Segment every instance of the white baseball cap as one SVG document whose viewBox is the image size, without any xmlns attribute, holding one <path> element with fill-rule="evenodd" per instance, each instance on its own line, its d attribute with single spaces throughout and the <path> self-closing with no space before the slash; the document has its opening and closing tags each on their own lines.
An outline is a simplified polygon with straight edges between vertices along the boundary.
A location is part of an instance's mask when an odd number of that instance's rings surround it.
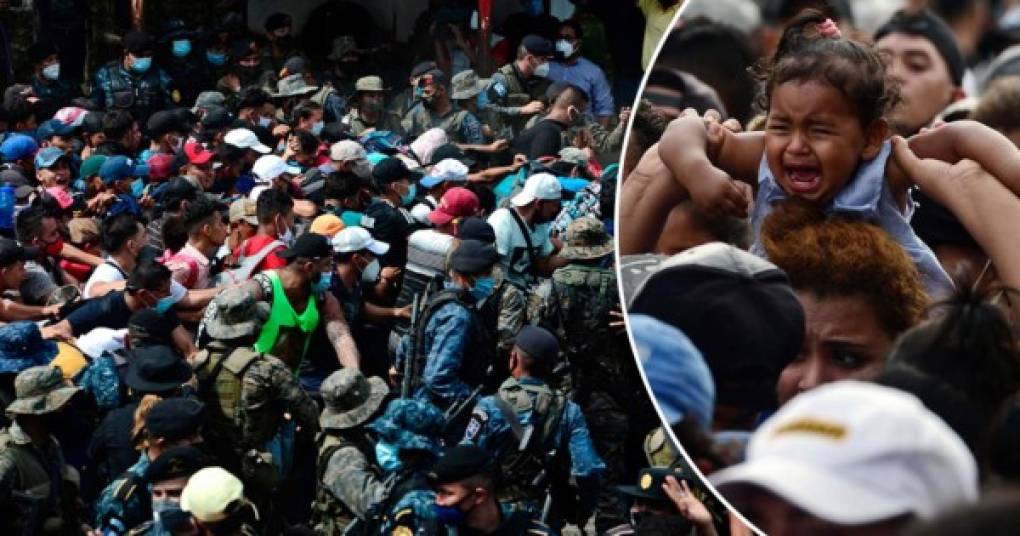
<svg viewBox="0 0 1020 536">
<path fill-rule="evenodd" d="M 252 170 L 259 182 L 264 183 L 270 182 L 284 173 L 289 173 L 293 175 L 301 174 L 300 168 L 288 165 L 280 156 L 274 155 L 265 155 L 258 158 L 254 164 Z"/>
<path fill-rule="evenodd" d="M 244 500 L 243 483 L 235 476 L 221 467 L 208 467 L 200 470 L 192 475 L 181 493 L 180 506 L 182 510 L 189 513 L 200 522 L 213 523 L 220 521 L 228 517 L 227 510 L 232 503 Z"/>
<path fill-rule="evenodd" d="M 469 170 L 466 165 L 456 159 L 448 158 L 437 163 L 432 169 L 420 182 L 423 187 L 430 188 L 445 181 L 462 183 L 467 182 L 467 177 Z"/>
<path fill-rule="evenodd" d="M 769 491 L 818 518 L 844 525 L 858 525 L 883 521 L 908 514 L 927 519 L 957 505 L 976 501 L 978 493 L 978 475 L 976 462 L 962 439 L 913 395 L 893 388 L 857 381 L 840 381 L 821 386 L 799 395 L 782 407 L 752 434 L 745 461 L 712 475 L 710 480 L 724 496 L 733 497 L 743 485 L 753 485 Z"/>
<path fill-rule="evenodd" d="M 361 227 L 356 227 L 347 227 L 340 231 L 332 238 L 331 243 L 336 253 L 347 253 L 368 250 L 377 255 L 384 255 L 389 251 L 390 247 L 388 243 L 382 242 L 374 239 L 367 230 Z"/>
<path fill-rule="evenodd" d="M 561 186 L 558 180 L 552 175 L 548 173 L 538 173 L 528 178 L 524 186 L 523 190 L 512 198 L 513 205 L 518 206 L 524 206 L 536 200 L 557 200 L 561 199 Z"/>
<path fill-rule="evenodd" d="M 357 142 L 352 140 L 342 140 L 333 144 L 330 148 L 330 159 L 337 162 L 342 162 L 356 160 L 367 160 L 367 154 L 363 146 Z"/>
<path fill-rule="evenodd" d="M 267 154 L 272 151 L 269 147 L 261 143 L 255 133 L 248 129 L 241 128 L 228 131 L 224 138 L 224 143 L 240 148 L 251 149 L 263 154 Z"/>
</svg>

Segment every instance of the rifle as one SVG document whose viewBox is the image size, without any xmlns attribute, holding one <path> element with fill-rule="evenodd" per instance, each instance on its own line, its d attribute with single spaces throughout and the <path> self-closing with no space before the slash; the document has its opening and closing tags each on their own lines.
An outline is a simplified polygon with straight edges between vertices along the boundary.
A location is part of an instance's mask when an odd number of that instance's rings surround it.
<svg viewBox="0 0 1020 536">
<path fill-rule="evenodd" d="M 414 294 L 412 302 L 411 316 L 408 335 L 411 354 L 405 358 L 400 398 L 406 399 L 410 397 L 417 358 L 418 350 L 417 346 L 418 340 L 418 330 L 420 318 L 420 310 L 421 294 Z"/>
<path fill-rule="evenodd" d="M 442 433 L 444 437 L 449 433 L 452 427 L 460 423 L 465 412 L 470 411 L 474 407 L 476 399 L 480 396 L 481 392 L 485 386 L 484 381 L 471 392 L 469 396 L 461 401 L 451 405 L 444 413 L 445 420 Z"/>
</svg>

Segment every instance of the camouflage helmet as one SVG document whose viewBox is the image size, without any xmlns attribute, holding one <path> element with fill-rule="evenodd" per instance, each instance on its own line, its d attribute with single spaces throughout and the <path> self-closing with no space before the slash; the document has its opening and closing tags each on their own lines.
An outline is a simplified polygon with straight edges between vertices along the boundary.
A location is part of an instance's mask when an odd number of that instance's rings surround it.
<svg viewBox="0 0 1020 536">
<path fill-rule="evenodd" d="M 269 305 L 264 302 L 257 302 L 251 294 L 241 287 L 231 287 L 218 294 L 208 306 L 211 312 L 206 313 L 205 331 L 213 338 L 223 340 L 228 340 L 257 335 L 269 313 Z"/>
<path fill-rule="evenodd" d="M 325 379 L 320 388 L 325 406 L 320 416 L 320 426 L 325 429 L 347 429 L 362 424 L 378 410 L 389 392 L 389 388 L 381 378 L 373 376 L 367 378 L 357 369 L 344 368 L 334 372 Z"/>
<path fill-rule="evenodd" d="M 15 380 L 16 399 L 5 409 L 9 415 L 40 415 L 54 412 L 60 409 L 76 394 L 82 389 L 70 386 L 65 381 L 59 368 L 48 366 L 36 366 L 27 369 L 18 374 Z"/>
<path fill-rule="evenodd" d="M 384 414 L 373 422 L 370 426 L 378 435 L 379 440 L 392 444 L 402 450 L 423 450 L 438 453 L 440 449 L 440 439 L 444 423 L 444 418 L 440 410 L 430 403 L 411 399 L 398 399 L 390 402 Z"/>
<path fill-rule="evenodd" d="M 572 221 L 566 229 L 566 245 L 558 255 L 569 260 L 584 260 L 600 258 L 613 252 L 614 248 L 614 242 L 607 232 L 602 222 L 593 217 L 587 216 Z"/>
</svg>

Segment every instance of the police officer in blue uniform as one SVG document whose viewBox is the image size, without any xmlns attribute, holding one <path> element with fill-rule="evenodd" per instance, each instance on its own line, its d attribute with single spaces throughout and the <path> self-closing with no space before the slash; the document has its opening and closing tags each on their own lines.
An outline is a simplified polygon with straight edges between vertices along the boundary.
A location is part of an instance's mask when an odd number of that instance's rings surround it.
<svg viewBox="0 0 1020 536">
<path fill-rule="evenodd" d="M 91 98 L 97 107 L 107 110 L 120 109 L 129 111 L 136 120 L 143 124 L 153 112 L 181 102 L 180 93 L 174 88 L 172 80 L 166 72 L 153 64 L 155 41 L 151 35 L 138 31 L 131 31 L 125 35 L 122 41 L 124 52 L 122 57 L 103 66 L 94 74 Z"/>
<path fill-rule="evenodd" d="M 489 451 L 497 461 L 502 481 L 498 497 L 503 501 L 517 503 L 521 509 L 533 513 L 543 512 L 542 518 L 555 528 L 563 520 L 583 525 L 593 511 L 599 490 L 600 475 L 606 467 L 596 452 L 581 410 L 561 392 L 550 388 L 545 380 L 559 353 L 559 345 L 555 336 L 546 329 L 535 326 L 525 326 L 516 337 L 509 359 L 510 378 L 503 382 L 496 394 L 482 398 L 474 408 L 464 435 L 464 442 L 471 442 Z"/>
</svg>

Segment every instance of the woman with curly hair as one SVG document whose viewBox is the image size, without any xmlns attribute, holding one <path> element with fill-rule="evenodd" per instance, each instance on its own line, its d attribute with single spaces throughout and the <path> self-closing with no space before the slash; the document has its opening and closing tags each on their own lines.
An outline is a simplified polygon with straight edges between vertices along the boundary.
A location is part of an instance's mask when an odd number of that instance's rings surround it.
<svg viewBox="0 0 1020 536">
<path fill-rule="evenodd" d="M 820 209 L 806 202 L 792 199 L 776 206 L 774 211 L 763 223 L 761 236 L 768 258 L 786 272 L 805 312 L 806 329 L 803 350 L 781 373 L 777 385 L 778 400 L 782 405 L 796 394 L 822 384 L 842 379 L 872 380 L 880 373 L 897 337 L 920 320 L 928 302 L 919 272 L 902 247 L 878 226 L 861 221 L 826 216 Z"/>
</svg>

